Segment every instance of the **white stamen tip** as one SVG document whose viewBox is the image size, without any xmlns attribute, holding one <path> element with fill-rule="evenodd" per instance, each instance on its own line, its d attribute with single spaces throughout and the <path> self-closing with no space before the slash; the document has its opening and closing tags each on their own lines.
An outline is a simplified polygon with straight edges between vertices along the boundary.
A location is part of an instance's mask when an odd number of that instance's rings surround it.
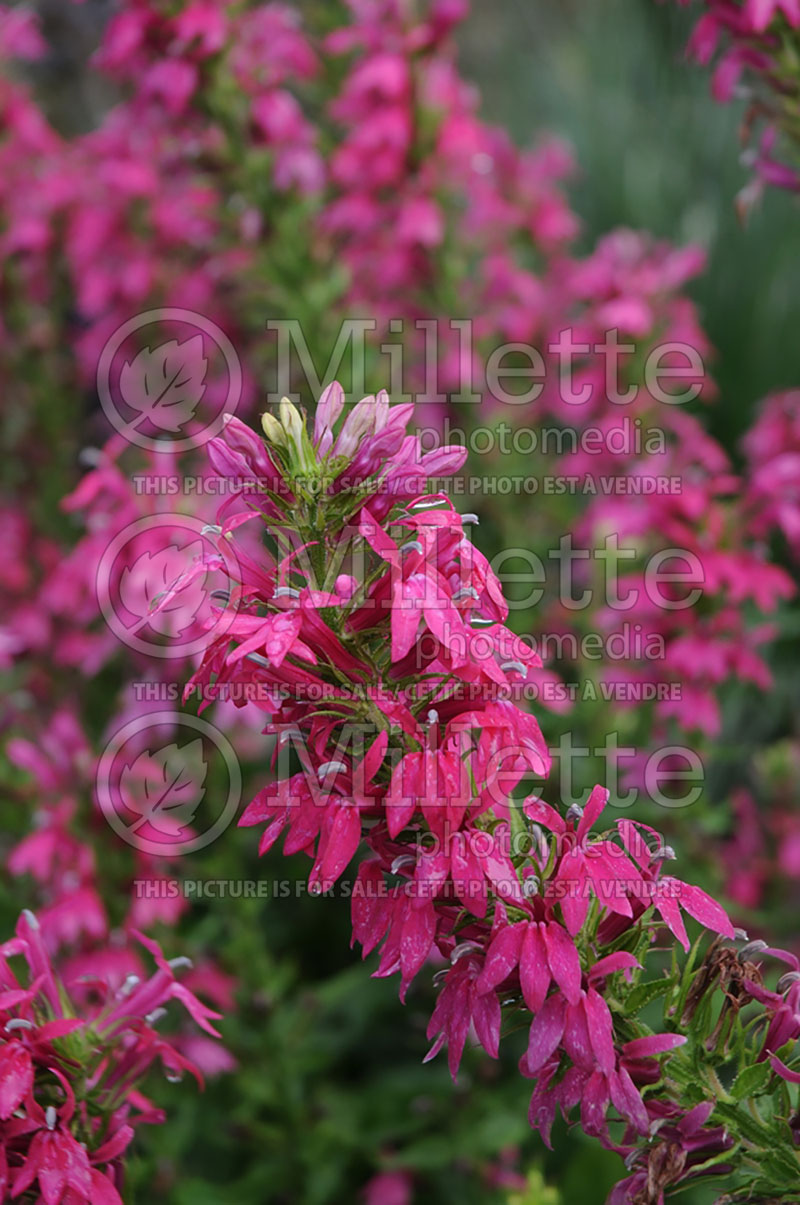
<svg viewBox="0 0 800 1205">
<path fill-rule="evenodd" d="M 52 1131 L 55 1127 L 57 1119 L 57 1114 L 56 1109 L 52 1104 L 46 1107 L 45 1115 L 45 1119 L 48 1130 Z"/>
<path fill-rule="evenodd" d="M 342 773 L 346 773 L 347 769 L 346 764 L 340 761 L 332 760 L 321 764 L 317 772 L 319 780 L 326 778 L 328 774 L 332 772 L 335 774 Z"/>
<path fill-rule="evenodd" d="M 451 965 L 455 965 L 461 958 L 470 953 L 481 949 L 475 942 L 470 941 L 466 941 L 456 946 L 452 952 L 450 959 Z"/>
<path fill-rule="evenodd" d="M 22 913 L 29 927 L 35 931 L 39 931 L 40 927 L 38 920 L 34 913 L 28 909 L 24 909 Z"/>
<path fill-rule="evenodd" d="M 283 745 L 292 740 L 302 740 L 302 733 L 297 725 L 293 725 L 283 730 L 278 734 L 278 744 Z"/>
<path fill-rule="evenodd" d="M 135 974 L 129 974 L 123 983 L 120 990 L 120 994 L 124 997 L 130 994 L 142 982 L 139 976 Z"/>
<path fill-rule="evenodd" d="M 757 939 L 745 945 L 739 952 L 738 958 L 742 961 L 746 960 L 751 955 L 760 953 L 768 949 L 767 943 L 761 939 Z"/>
<path fill-rule="evenodd" d="M 192 969 L 194 964 L 190 958 L 186 956 L 179 956 L 168 961 L 168 965 L 171 970 L 188 969 Z"/>
<path fill-rule="evenodd" d="M 287 586 L 280 586 L 275 589 L 273 598 L 287 597 L 295 599 L 299 599 L 300 593 L 297 589 Z"/>
<path fill-rule="evenodd" d="M 216 536 L 222 534 L 222 528 L 218 525 L 207 524 L 202 527 L 201 531 L 201 535 L 205 536 L 212 535 Z"/>
</svg>

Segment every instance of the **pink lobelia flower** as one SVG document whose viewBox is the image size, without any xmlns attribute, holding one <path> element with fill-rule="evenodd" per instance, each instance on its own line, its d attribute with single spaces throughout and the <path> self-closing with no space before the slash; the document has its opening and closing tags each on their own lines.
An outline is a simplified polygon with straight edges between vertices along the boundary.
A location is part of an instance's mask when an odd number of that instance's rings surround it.
<svg viewBox="0 0 800 1205">
<path fill-rule="evenodd" d="M 54 974 L 35 916 L 23 912 L 15 936 L 0 946 L 0 1027 L 6 1036 L 0 1045 L 0 1157 L 11 1197 L 16 1197 L 37 1185 L 45 1205 L 101 1203 L 119 1205 L 123 1155 L 134 1133 L 140 1103 L 136 1087 L 154 1061 L 160 1060 L 170 1076 L 197 1069 L 155 1030 L 160 1008 L 170 997 L 178 1000 L 205 1030 L 216 1033 L 209 1021 L 219 1015 L 206 1008 L 188 988 L 175 980 L 176 964 L 167 964 L 156 944 L 142 939 L 159 966 L 153 977 L 143 984 L 134 975 L 115 989 L 98 979 L 93 986 L 101 1000 L 82 1010 Z M 12 967 L 18 958 L 27 966 L 27 984 Z M 52 1103 L 43 1108 L 37 1099 L 44 1087 Z"/>
</svg>

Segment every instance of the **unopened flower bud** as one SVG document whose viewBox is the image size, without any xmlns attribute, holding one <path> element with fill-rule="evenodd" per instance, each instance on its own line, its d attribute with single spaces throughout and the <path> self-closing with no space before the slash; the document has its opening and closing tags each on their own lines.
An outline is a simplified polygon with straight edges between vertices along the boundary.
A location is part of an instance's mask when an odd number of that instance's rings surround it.
<svg viewBox="0 0 800 1205">
<path fill-rule="evenodd" d="M 286 438 L 298 448 L 302 441 L 304 427 L 302 417 L 299 411 L 289 399 L 284 397 L 279 404 L 280 420 L 285 433 L 284 442 L 286 442 Z"/>
<path fill-rule="evenodd" d="M 286 447 L 286 436 L 283 427 L 276 417 L 268 412 L 264 412 L 261 417 L 262 428 L 269 443 L 279 447 Z"/>
<path fill-rule="evenodd" d="M 270 411 L 265 411 L 261 417 L 261 427 L 270 443 L 275 443 L 275 447 L 286 447 L 286 433 L 278 422 L 275 415 L 270 415 Z"/>
</svg>

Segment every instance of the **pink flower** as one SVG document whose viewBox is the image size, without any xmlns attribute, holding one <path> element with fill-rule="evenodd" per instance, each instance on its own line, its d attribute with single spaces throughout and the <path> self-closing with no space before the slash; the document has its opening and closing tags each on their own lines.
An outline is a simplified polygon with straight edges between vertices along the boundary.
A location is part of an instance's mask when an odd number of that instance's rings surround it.
<svg viewBox="0 0 800 1205">
<path fill-rule="evenodd" d="M 42 57 L 47 51 L 47 46 L 40 32 L 37 14 L 22 8 L 10 8 L 3 4 L 0 8 L 0 58 L 17 58 L 34 60 Z"/>
<path fill-rule="evenodd" d="M 31 1090 L 33 1085 L 33 1064 L 29 1050 L 19 1041 L 9 1040 L 0 1049 L 0 1119 L 7 1120 Z"/>
<path fill-rule="evenodd" d="M 780 14 L 784 17 L 791 27 L 796 28 L 800 25 L 800 0 L 745 0 L 744 9 L 745 18 L 757 32 L 763 32 L 771 22 Z"/>
<path fill-rule="evenodd" d="M 91 1202 L 93 1186 L 87 1151 L 69 1133 L 52 1127 L 37 1130 L 33 1138 L 24 1166 L 14 1179 L 12 1185 L 12 1192 L 15 1197 L 28 1188 L 38 1179 L 39 1188 L 45 1205 L 59 1205 L 65 1190 L 71 1190 L 79 1201 Z"/>
<path fill-rule="evenodd" d="M 363 1195 L 365 1205 L 411 1205 L 412 1197 L 412 1180 L 409 1173 L 403 1171 L 382 1172 L 372 1178 L 364 1188 Z"/>
<path fill-rule="evenodd" d="M 0 1028 L 7 1035 L 0 1048 L 0 1159 L 14 1197 L 37 1185 L 45 1205 L 62 1202 L 121 1204 L 116 1187 L 122 1157 L 133 1135 L 138 1105 L 135 1085 L 157 1058 L 171 1075 L 197 1069 L 155 1030 L 159 1007 L 169 999 L 176 998 L 207 1032 L 216 1033 L 208 1019 L 218 1017 L 175 979 L 174 970 L 154 943 L 144 941 L 159 966 L 154 975 L 142 984 L 135 974 L 118 987 L 96 979 L 93 983 L 93 1003 L 82 1009 L 55 976 L 35 916 L 23 913 L 15 936 L 0 947 Z M 10 964 L 21 958 L 28 969 L 28 985 L 19 981 Z M 46 1084 L 47 1099 L 57 1101 L 43 1108 L 38 1102 Z M 59 1041 L 73 1034 L 75 1039 L 66 1050 Z M 91 1092 L 92 1112 L 86 1112 L 85 1101 Z"/>
</svg>

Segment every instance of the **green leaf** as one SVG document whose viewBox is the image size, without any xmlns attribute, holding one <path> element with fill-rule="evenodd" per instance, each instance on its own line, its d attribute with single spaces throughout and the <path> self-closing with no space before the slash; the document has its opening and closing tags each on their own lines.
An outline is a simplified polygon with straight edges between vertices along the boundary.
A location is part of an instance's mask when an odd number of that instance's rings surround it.
<svg viewBox="0 0 800 1205">
<path fill-rule="evenodd" d="M 771 1075 L 771 1070 L 768 1063 L 758 1063 L 743 1069 L 736 1077 L 730 1090 L 730 1094 L 738 1101 L 757 1095 L 764 1091 Z"/>
<path fill-rule="evenodd" d="M 752 1144 L 763 1149 L 768 1149 L 773 1145 L 774 1136 L 769 1127 L 757 1120 L 746 1110 L 736 1105 L 718 1102 L 715 1110 L 731 1131 L 739 1135 Z"/>
<path fill-rule="evenodd" d="M 625 1003 L 629 1014 L 637 1011 L 661 996 L 665 996 L 672 988 L 672 981 L 668 978 L 638 984 L 626 997 Z"/>
<path fill-rule="evenodd" d="M 800 1160 L 797 1155 L 784 1146 L 775 1145 L 765 1155 L 762 1169 L 770 1175 L 787 1191 L 793 1189 L 796 1193 L 800 1188 Z"/>
</svg>

